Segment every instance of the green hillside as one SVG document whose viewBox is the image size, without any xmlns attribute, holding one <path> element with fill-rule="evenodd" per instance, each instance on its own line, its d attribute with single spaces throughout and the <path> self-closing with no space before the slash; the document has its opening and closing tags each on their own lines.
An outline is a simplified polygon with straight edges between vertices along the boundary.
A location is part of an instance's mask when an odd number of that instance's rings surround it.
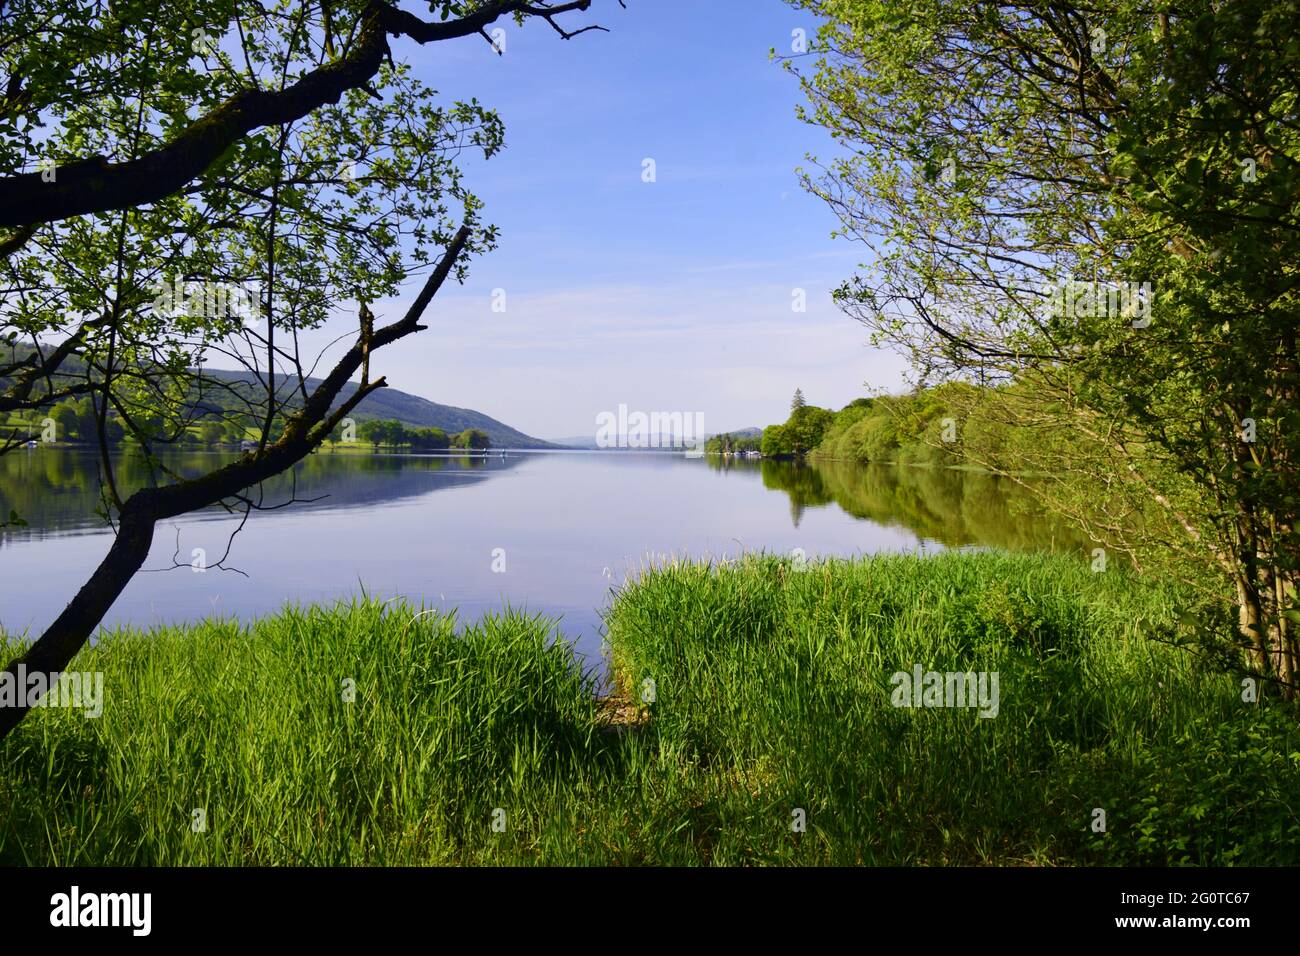
<svg viewBox="0 0 1300 956">
<path fill-rule="evenodd" d="M 424 428 L 437 427 L 451 435 L 472 427 L 488 434 L 493 448 L 553 448 L 554 444 L 525 434 L 475 410 L 439 404 L 388 386 L 365 398 L 352 415 L 359 422 L 372 419 L 396 420 L 407 426 Z M 205 376 L 230 382 L 252 383 L 254 379 L 250 373 L 211 369 L 205 369 Z M 340 402 L 345 401 L 356 391 L 356 383 L 348 383 L 341 392 Z M 314 389 L 319 383 L 319 379 L 307 378 L 308 390 Z"/>
<path fill-rule="evenodd" d="M 439 428 L 450 435 L 476 428 L 487 434 L 493 448 L 554 448 L 558 445 L 525 434 L 475 410 L 438 404 L 390 387 L 379 390 L 368 397 L 358 406 L 353 416 L 358 423 L 371 419 L 396 420 L 410 428 Z M 191 411 L 206 408 L 214 412 L 239 410 L 244 395 L 255 407 L 265 400 L 264 387 L 251 372 L 205 368 L 191 393 L 189 404 Z M 76 356 L 67 359 L 55 380 L 57 385 L 83 379 L 86 367 Z M 299 397 L 296 379 L 284 377 L 277 382 L 280 400 L 292 407 Z M 6 363 L 20 361 L 32 352 L 29 346 L 13 345 L 0 352 L 0 356 Z M 339 403 L 347 400 L 357 389 L 356 383 L 348 383 L 341 392 Z M 312 391 L 321 383 L 318 378 L 307 378 L 307 388 Z M 203 379 L 224 383 L 222 387 L 202 386 Z M 0 376 L 0 389 L 8 381 Z M 0 421 L 0 426 L 18 423 Z M 235 384 L 234 395 L 228 385 Z"/>
</svg>

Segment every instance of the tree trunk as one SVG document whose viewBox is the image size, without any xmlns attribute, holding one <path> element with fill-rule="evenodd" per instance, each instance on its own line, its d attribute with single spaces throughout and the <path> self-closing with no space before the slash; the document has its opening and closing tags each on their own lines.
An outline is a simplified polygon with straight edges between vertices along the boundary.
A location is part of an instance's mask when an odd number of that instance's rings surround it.
<svg viewBox="0 0 1300 956">
<path fill-rule="evenodd" d="M 59 673 L 63 672 L 147 558 L 156 524 L 152 517 L 128 512 L 123 513 L 116 538 L 108 553 L 70 603 L 26 653 L 10 664 L 4 672 L 16 675 L 19 665 L 24 665 L 28 676 L 37 673 L 45 675 L 47 688 L 52 686 Z M 25 687 L 20 686 L 18 706 L 0 709 L 0 741 L 26 716 Z"/>
<path fill-rule="evenodd" d="M 1251 667 L 1260 674 L 1265 675 L 1269 673 L 1269 659 L 1267 641 L 1262 627 L 1261 614 L 1255 582 L 1250 577 L 1249 573 L 1243 572 L 1237 576 L 1236 584 L 1238 597 L 1239 631 L 1247 644 L 1246 654 Z"/>
<path fill-rule="evenodd" d="M 1295 604 L 1295 585 L 1291 575 L 1284 569 L 1274 566 L 1271 570 L 1272 591 L 1270 595 L 1273 608 L 1273 624 L 1270 636 L 1273 642 L 1275 665 L 1285 699 L 1296 700 L 1300 693 L 1297 683 L 1297 669 L 1300 664 L 1300 656 L 1297 652 L 1296 630 L 1286 613 Z"/>
</svg>

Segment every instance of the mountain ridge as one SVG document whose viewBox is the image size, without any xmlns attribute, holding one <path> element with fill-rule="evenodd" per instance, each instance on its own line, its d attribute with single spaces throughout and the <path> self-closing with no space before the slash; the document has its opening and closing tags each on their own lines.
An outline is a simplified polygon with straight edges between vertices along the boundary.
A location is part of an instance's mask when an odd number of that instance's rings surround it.
<svg viewBox="0 0 1300 956">
<path fill-rule="evenodd" d="M 557 444 L 528 435 L 477 410 L 441 404 L 391 386 L 386 386 L 366 396 L 353 412 L 352 417 L 359 422 L 374 419 L 394 419 L 409 427 L 440 428 L 450 434 L 476 427 L 487 434 L 494 448 L 546 449 L 563 447 Z M 203 375 L 224 381 L 256 385 L 256 377 L 247 372 L 204 367 Z M 358 384 L 350 381 L 343 386 L 333 407 L 337 407 L 357 392 Z M 306 383 L 309 391 L 319 385 L 320 379 L 308 376 Z"/>
</svg>

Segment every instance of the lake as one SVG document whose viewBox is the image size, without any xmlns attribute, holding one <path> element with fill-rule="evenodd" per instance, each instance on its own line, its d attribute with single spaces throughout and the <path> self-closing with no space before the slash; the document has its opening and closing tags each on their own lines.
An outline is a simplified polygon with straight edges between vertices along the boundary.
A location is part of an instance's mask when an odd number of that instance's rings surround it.
<svg viewBox="0 0 1300 956">
<path fill-rule="evenodd" d="M 612 589 L 647 562 L 669 555 L 719 559 L 757 550 L 819 557 L 974 546 L 1077 551 L 1082 557 L 1089 545 L 1043 514 L 1031 495 L 1010 482 L 980 473 L 874 465 L 685 458 L 679 454 L 642 452 L 493 452 L 489 457 L 316 454 L 261 489 L 265 507 L 296 501 L 288 507 L 255 512 L 232 539 L 241 519 L 215 509 L 159 525 L 150 558 L 104 621 L 144 627 L 221 615 L 250 619 L 290 603 L 326 602 L 361 594 L 398 596 L 473 618 L 506 605 L 559 618 L 561 629 L 593 664 L 600 658 L 601 616 Z M 0 625 L 10 633 L 38 633 L 63 607 L 107 551 L 110 533 L 97 513 L 99 494 L 94 455 L 72 450 L 39 448 L 0 455 L 0 515 L 16 509 L 29 525 L 0 531 Z M 181 452 L 167 458 L 168 466 L 184 474 L 200 474 L 231 453 Z M 123 461 L 119 481 L 129 486 L 150 480 L 142 460 Z"/>
</svg>

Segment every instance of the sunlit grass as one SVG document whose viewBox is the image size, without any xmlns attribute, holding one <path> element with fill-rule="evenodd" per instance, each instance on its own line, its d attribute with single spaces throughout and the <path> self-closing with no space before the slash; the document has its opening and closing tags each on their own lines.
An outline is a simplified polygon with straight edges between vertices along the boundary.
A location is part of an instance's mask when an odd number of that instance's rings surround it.
<svg viewBox="0 0 1300 956">
<path fill-rule="evenodd" d="M 100 720 L 62 709 L 37 710 L 0 749 L 0 862 L 62 864 L 746 864 L 1300 862 L 1300 739 L 1293 710 L 1243 705 L 1235 679 L 1207 671 L 1191 655 L 1148 639 L 1175 619 L 1177 597 L 1160 586 L 1058 557 L 949 553 L 810 564 L 765 557 L 724 565 L 672 563 L 649 568 L 619 595 L 606 621 L 618 680 L 633 699 L 654 681 L 648 721 L 610 728 L 595 686 L 547 620 L 509 612 L 466 627 L 438 613 L 376 602 L 286 611 L 247 627 L 228 621 L 140 634 L 112 633 L 77 659 L 76 669 L 105 671 L 106 705 Z M 892 707 L 890 677 L 917 664 L 926 670 L 999 672 L 999 713 L 992 719 L 969 710 Z M 1106 810 L 1106 833 L 1091 830 L 1097 807 Z M 207 829 L 196 833 L 194 810 L 203 810 Z"/>
</svg>

